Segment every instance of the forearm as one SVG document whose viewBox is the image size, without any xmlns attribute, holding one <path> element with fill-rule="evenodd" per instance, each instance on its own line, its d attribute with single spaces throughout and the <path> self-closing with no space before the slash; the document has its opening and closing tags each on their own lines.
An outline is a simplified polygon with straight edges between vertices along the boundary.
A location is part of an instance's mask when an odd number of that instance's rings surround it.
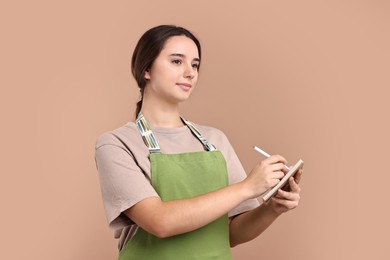
<svg viewBox="0 0 390 260">
<path fill-rule="evenodd" d="M 247 242 L 255 238 L 261 234 L 265 230 L 269 227 L 280 214 L 276 212 L 270 204 L 263 204 L 258 207 L 252 210 L 239 215 L 233 218 L 230 223 L 230 243 L 232 247 L 233 247 L 239 244 Z M 273 203 L 272 201 L 268 203 Z"/>
<path fill-rule="evenodd" d="M 139 225 L 147 231 L 159 237 L 167 237 L 191 231 L 199 228 L 209 223 L 218 218 L 232 209 L 248 198 L 248 193 L 243 183 L 238 183 L 215 191 L 191 198 L 186 199 L 163 202 L 158 198 L 151 198 L 136 204 L 131 209 L 124 212 Z"/>
<path fill-rule="evenodd" d="M 180 234 L 194 230 L 206 225 L 231 210 L 245 200 L 258 197 L 267 190 L 277 184 L 280 178 L 284 176 L 283 172 L 285 159 L 279 156 L 275 155 L 264 160 L 253 169 L 246 179 L 240 182 L 209 193 L 191 198 L 173 201 L 163 202 L 158 197 L 149 198 L 139 202 L 126 211 L 125 214 L 137 224 L 148 232 L 160 237 L 165 237 Z M 270 214 L 260 209 L 259 215 L 263 215 L 270 216 Z M 249 240 L 251 239 L 241 239 L 238 234 L 238 241 Z M 250 227 L 244 227 L 250 234 Z M 256 217 L 248 215 L 249 220 Z M 242 225 L 237 221 L 238 228 Z M 239 220 L 245 216 L 240 216 Z"/>
</svg>

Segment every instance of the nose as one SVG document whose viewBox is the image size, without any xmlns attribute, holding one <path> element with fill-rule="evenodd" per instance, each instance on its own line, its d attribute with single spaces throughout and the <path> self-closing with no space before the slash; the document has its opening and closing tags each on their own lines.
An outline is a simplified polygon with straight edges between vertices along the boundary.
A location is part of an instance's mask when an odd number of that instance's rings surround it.
<svg viewBox="0 0 390 260">
<path fill-rule="evenodd" d="M 196 70 L 192 65 L 193 64 L 188 64 L 190 65 L 185 66 L 184 77 L 189 79 L 193 79 L 195 76 L 197 72 L 197 68 Z"/>
</svg>

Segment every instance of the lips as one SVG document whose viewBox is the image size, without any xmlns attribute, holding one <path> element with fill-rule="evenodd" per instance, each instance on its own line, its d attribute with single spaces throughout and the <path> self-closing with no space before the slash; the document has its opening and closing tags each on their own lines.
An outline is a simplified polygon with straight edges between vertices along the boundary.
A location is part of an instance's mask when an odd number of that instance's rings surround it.
<svg viewBox="0 0 390 260">
<path fill-rule="evenodd" d="M 176 85 L 177 85 L 182 89 L 186 91 L 189 91 L 191 89 L 192 85 L 187 83 L 176 83 Z"/>
</svg>

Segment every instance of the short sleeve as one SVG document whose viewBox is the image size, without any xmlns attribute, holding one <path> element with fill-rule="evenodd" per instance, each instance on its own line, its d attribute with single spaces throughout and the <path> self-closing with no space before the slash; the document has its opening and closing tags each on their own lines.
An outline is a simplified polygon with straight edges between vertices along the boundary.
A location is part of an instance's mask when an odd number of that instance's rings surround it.
<svg viewBox="0 0 390 260">
<path fill-rule="evenodd" d="M 103 144 L 95 148 L 95 159 L 96 165 L 99 175 L 100 184 L 103 202 L 106 215 L 109 226 L 114 229 L 118 229 L 130 225 L 135 224 L 127 217 L 122 212 L 131 207 L 138 202 L 149 197 L 158 197 L 158 195 L 141 169 L 138 165 L 132 154 L 127 150 L 119 145 L 113 144 Z"/>
</svg>

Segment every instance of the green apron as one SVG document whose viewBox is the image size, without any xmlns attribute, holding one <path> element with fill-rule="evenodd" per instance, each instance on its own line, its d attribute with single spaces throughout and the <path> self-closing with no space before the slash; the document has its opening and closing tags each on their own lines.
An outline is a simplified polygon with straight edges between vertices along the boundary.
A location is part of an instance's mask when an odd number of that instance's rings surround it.
<svg viewBox="0 0 390 260">
<path fill-rule="evenodd" d="M 182 118 L 183 122 L 189 127 L 192 132 L 202 143 L 207 151 L 196 152 L 177 154 L 163 154 L 159 152 L 159 146 L 144 117 L 140 114 L 136 122 L 143 138 L 150 151 L 150 156 L 152 185 L 159 195 L 162 201 L 166 201 L 189 198 L 210 192 L 224 187 L 228 185 L 228 177 L 227 173 L 226 162 L 221 152 L 215 149 L 215 147 L 207 142 L 189 121 Z M 205 226 L 193 231 L 165 238 L 159 238 L 147 232 L 139 227 L 134 237 L 130 239 L 119 253 L 119 260 L 141 259 L 150 260 L 174 260 L 178 259 L 183 260 L 197 259 L 202 260 L 213 259 L 226 260 L 231 258 L 229 238 L 228 215 L 226 214 Z"/>
</svg>

